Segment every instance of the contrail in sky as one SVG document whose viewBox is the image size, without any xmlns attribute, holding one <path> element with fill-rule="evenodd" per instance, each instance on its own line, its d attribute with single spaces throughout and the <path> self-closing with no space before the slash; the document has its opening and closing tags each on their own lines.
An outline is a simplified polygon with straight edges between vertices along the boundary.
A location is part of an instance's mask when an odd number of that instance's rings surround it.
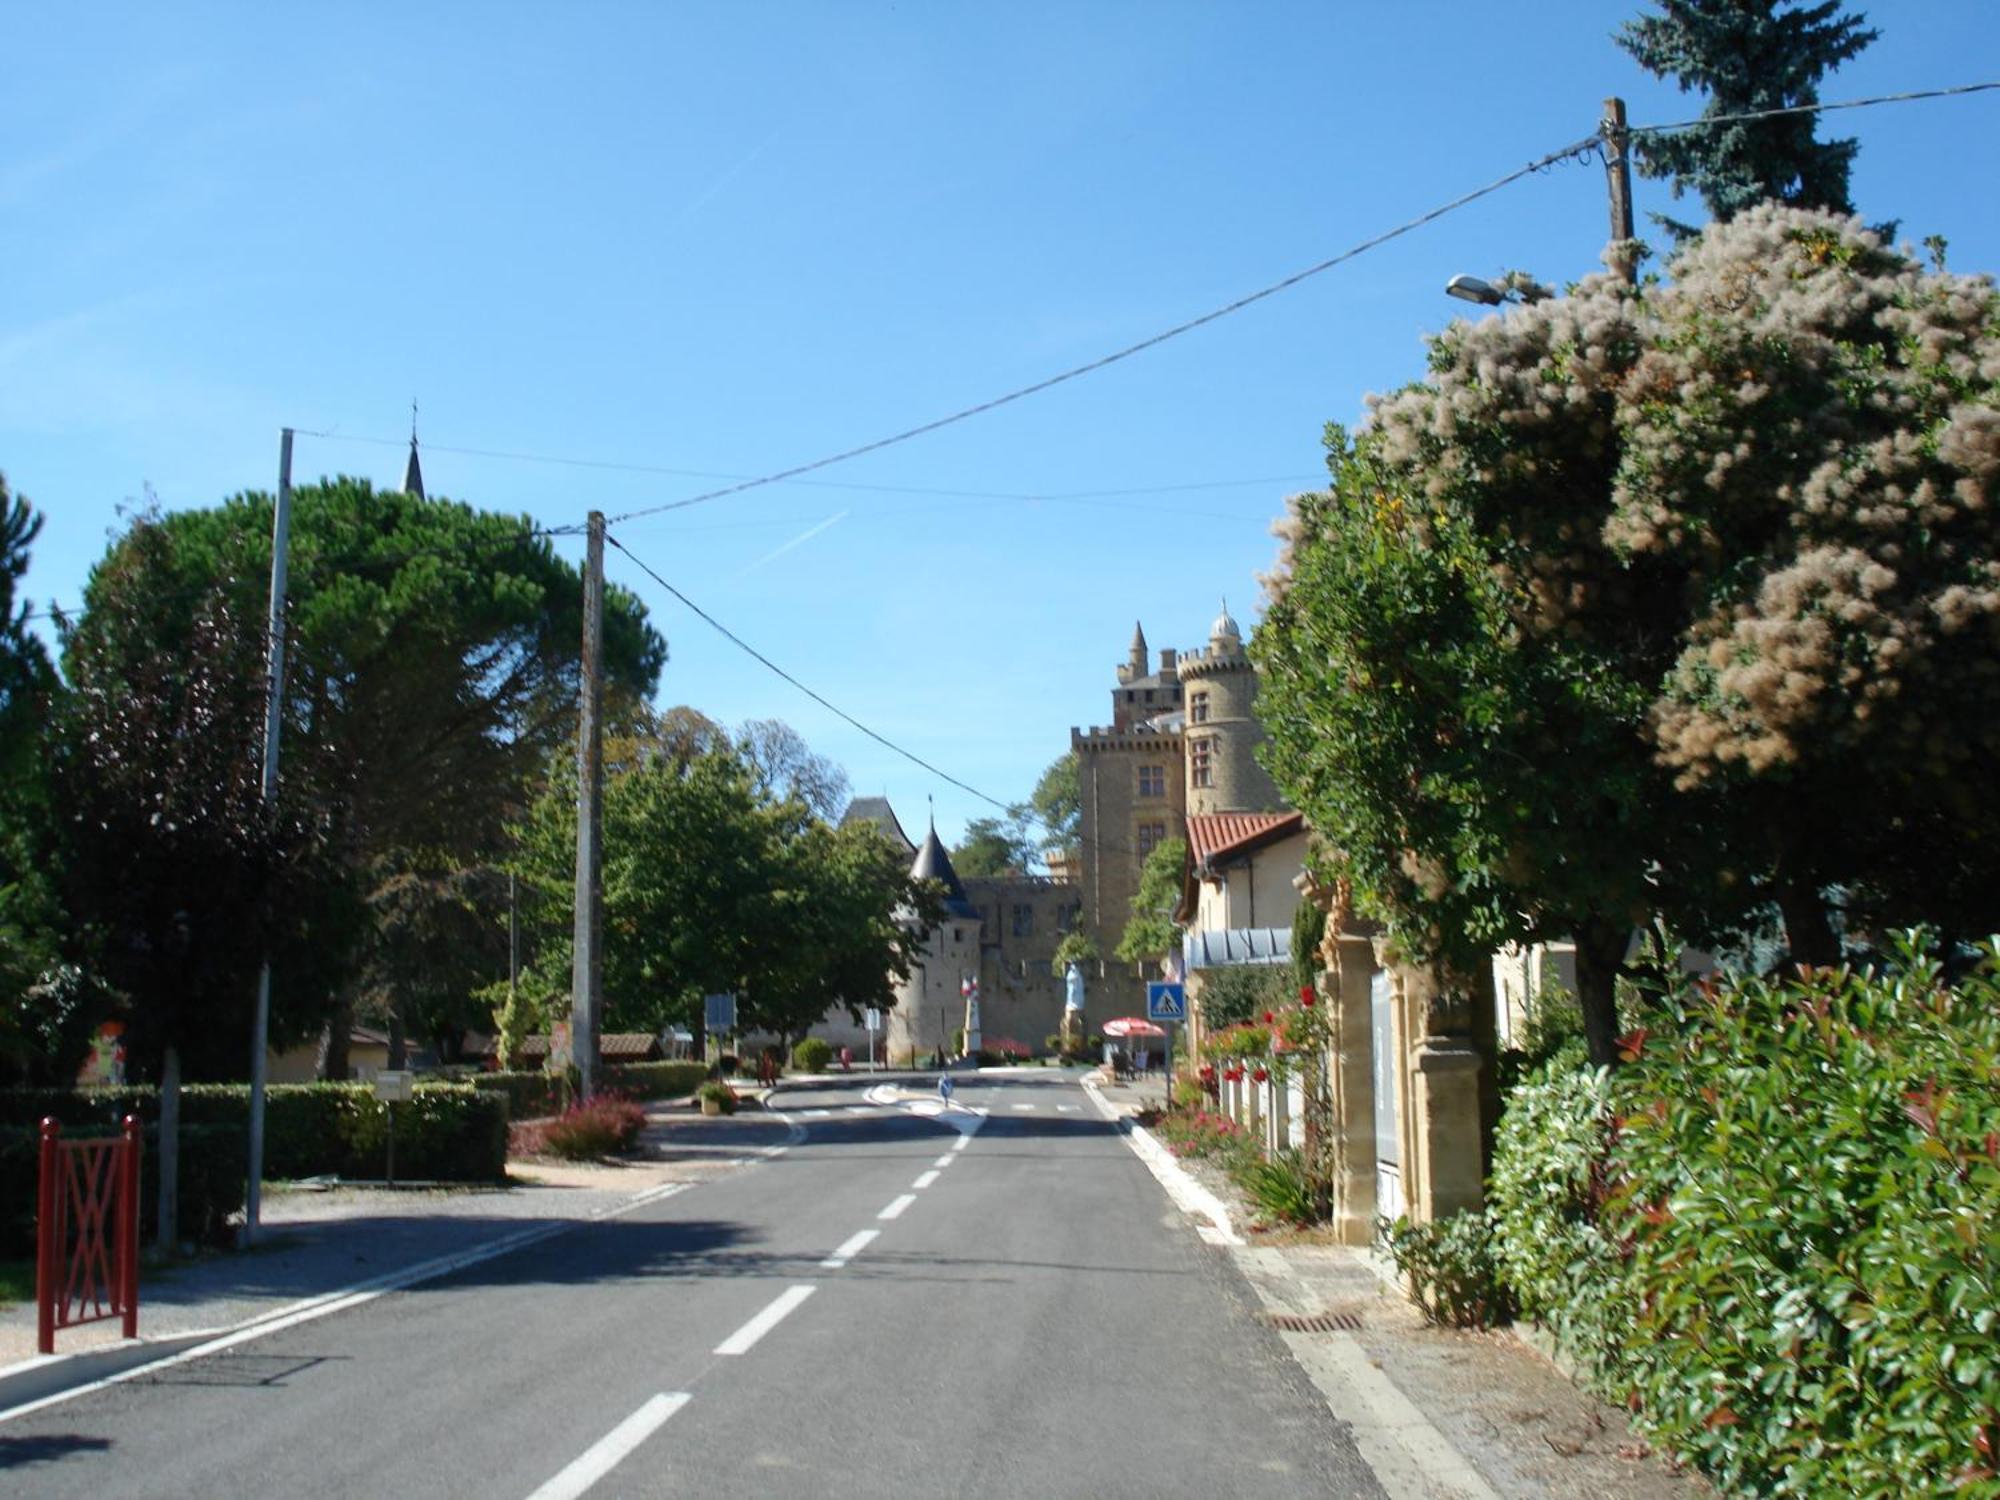
<svg viewBox="0 0 2000 1500">
<path fill-rule="evenodd" d="M 848 516 L 852 512 L 843 510 L 810 527 L 744 567 L 732 576 L 732 581 L 742 577 L 827 530 Z"/>
</svg>

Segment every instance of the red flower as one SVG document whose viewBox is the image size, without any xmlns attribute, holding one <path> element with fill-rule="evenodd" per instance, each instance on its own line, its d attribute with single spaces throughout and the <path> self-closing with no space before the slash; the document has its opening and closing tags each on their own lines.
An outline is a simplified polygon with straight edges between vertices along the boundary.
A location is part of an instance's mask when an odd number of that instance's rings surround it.
<svg viewBox="0 0 2000 1500">
<path fill-rule="evenodd" d="M 1311 1006 L 1314 1002 L 1314 991 L 1311 984 L 1301 986 L 1299 994 L 1302 1005 Z"/>
<path fill-rule="evenodd" d="M 1268 1010 L 1263 1013 L 1263 1022 L 1268 1025 L 1273 1023 L 1275 1019 L 1274 1013 Z"/>
<path fill-rule="evenodd" d="M 1265 1068 L 1259 1067 L 1252 1075 L 1255 1082 L 1261 1084 L 1267 1081 L 1269 1077 L 1269 1073 Z"/>
</svg>

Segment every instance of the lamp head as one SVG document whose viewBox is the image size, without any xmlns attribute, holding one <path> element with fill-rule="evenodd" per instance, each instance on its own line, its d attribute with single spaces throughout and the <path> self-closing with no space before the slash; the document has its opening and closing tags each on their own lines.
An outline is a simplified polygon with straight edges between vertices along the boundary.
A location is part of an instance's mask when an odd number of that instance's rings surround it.
<svg viewBox="0 0 2000 1500">
<path fill-rule="evenodd" d="M 1452 277 L 1444 288 L 1448 296 L 1486 306 L 1499 306 L 1507 299 L 1502 290 L 1483 280 L 1469 275 L 1461 274 Z"/>
</svg>

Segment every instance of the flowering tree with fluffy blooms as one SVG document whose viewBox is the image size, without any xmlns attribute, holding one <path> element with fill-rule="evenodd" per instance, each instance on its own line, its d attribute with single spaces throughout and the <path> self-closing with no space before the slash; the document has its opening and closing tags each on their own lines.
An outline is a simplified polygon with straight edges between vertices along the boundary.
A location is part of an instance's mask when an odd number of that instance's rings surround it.
<svg viewBox="0 0 2000 1500">
<path fill-rule="evenodd" d="M 1293 501 L 1265 624 L 1254 642 L 1273 774 L 1338 854 L 1362 910 L 1385 921 L 1400 947 L 1449 975 L 1471 975 L 1497 941 L 1573 936 L 1593 1057 L 1616 1060 L 1612 981 L 1634 923 L 1660 913 L 1698 939 L 1776 901 L 1794 958 L 1823 963 L 1839 955 L 1829 909 L 1838 895 L 1851 930 L 1925 919 L 1965 933 L 2000 926 L 2000 898 L 1984 870 L 2000 819 L 1991 766 L 2000 747 L 2000 531 L 1990 493 L 2000 465 L 2000 303 L 1989 280 L 1924 268 L 1847 216 L 1765 206 L 1713 227 L 1644 287 L 1597 275 L 1552 299 L 1448 330 L 1432 342 L 1429 378 L 1377 402 L 1363 432 L 1329 431 L 1330 487 Z"/>
</svg>

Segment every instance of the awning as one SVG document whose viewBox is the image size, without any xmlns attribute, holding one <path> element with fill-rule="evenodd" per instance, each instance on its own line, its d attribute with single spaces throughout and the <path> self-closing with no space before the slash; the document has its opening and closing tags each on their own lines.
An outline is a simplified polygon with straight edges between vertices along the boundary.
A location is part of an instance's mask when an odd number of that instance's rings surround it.
<svg viewBox="0 0 2000 1500">
<path fill-rule="evenodd" d="M 1189 971 L 1242 966 L 1271 966 L 1290 963 L 1290 927 L 1188 931 L 1183 938 L 1184 967 Z"/>
</svg>

